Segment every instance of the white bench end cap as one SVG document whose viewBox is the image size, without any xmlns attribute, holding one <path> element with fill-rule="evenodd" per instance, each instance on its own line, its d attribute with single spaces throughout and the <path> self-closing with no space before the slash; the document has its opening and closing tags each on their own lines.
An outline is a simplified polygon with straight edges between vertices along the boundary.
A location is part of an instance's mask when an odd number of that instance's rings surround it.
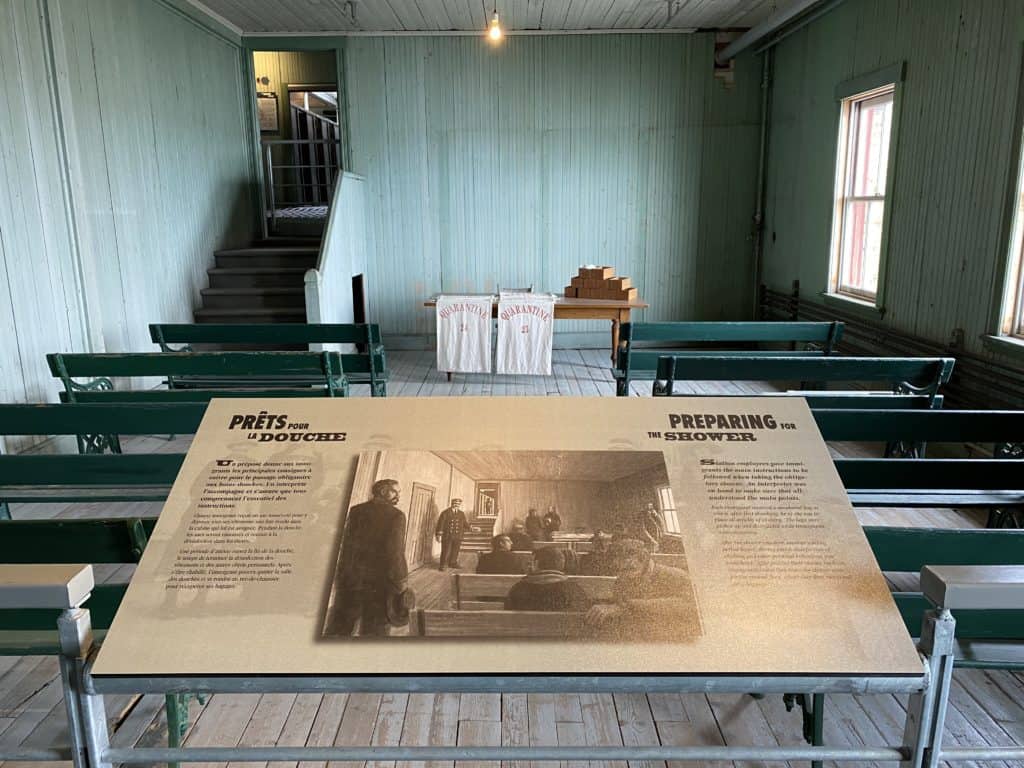
<svg viewBox="0 0 1024 768">
<path fill-rule="evenodd" d="M 0 609 L 66 609 L 79 607 L 88 598 L 95 585 L 92 566 L 87 564 L 19 564 L 15 565 L 0 565 Z"/>
<path fill-rule="evenodd" d="M 935 605 L 952 610 L 958 609 L 971 610 L 1024 610 L 1024 566 L 963 566 L 946 565 L 942 566 L 925 566 L 921 572 L 921 587 L 925 597 Z"/>
</svg>

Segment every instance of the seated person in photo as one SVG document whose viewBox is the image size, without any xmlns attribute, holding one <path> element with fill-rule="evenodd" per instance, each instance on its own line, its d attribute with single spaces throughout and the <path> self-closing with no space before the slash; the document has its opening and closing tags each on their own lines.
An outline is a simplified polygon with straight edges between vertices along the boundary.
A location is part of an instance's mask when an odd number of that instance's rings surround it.
<svg viewBox="0 0 1024 768">
<path fill-rule="evenodd" d="M 519 551 L 532 551 L 533 547 L 533 539 L 528 535 L 522 522 L 516 521 L 513 525 L 512 530 L 508 535 L 511 541 L 512 550 Z"/>
<path fill-rule="evenodd" d="M 553 539 L 553 535 L 561 530 L 562 520 L 554 505 L 549 507 L 542 521 L 543 534 L 544 540 L 550 541 Z"/>
<path fill-rule="evenodd" d="M 619 565 L 619 557 L 615 545 L 609 545 L 607 535 L 599 529 L 591 539 L 593 546 L 590 552 L 579 556 L 579 575 L 596 576 L 617 576 L 620 570 Z"/>
<path fill-rule="evenodd" d="M 538 550 L 535 555 L 535 570 L 513 586 L 506 597 L 504 604 L 505 610 L 583 612 L 589 609 L 592 602 L 582 588 L 568 579 L 564 572 L 565 560 L 563 551 L 552 547 Z"/>
<path fill-rule="evenodd" d="M 627 632 L 633 633 L 642 628 L 645 636 L 663 638 L 688 637 L 700 628 L 693 625 L 698 621 L 692 587 L 689 576 L 685 571 L 655 563 L 645 544 L 637 540 L 624 540 L 615 545 L 619 558 L 619 571 L 615 586 L 613 603 L 594 605 L 587 614 L 587 623 L 598 629 L 618 634 Z"/>
<path fill-rule="evenodd" d="M 491 541 L 492 551 L 488 553 L 481 553 L 478 557 L 476 573 L 481 574 L 521 574 L 525 572 L 524 564 L 518 556 L 512 553 L 512 542 L 509 536 L 502 535 L 493 536 Z"/>
<path fill-rule="evenodd" d="M 524 529 L 527 536 L 533 541 L 541 541 L 544 537 L 544 530 L 542 518 L 538 514 L 536 508 L 529 508 L 525 522 Z M 532 549 L 532 543 L 530 548 Z"/>
</svg>

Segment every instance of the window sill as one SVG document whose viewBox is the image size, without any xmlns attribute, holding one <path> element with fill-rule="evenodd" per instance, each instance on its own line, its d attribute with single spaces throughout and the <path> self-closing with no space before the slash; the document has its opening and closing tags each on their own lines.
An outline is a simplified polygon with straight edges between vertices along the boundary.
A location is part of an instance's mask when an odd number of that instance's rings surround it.
<svg viewBox="0 0 1024 768">
<path fill-rule="evenodd" d="M 1024 339 L 1019 339 L 1014 337 L 998 335 L 986 335 L 982 337 L 984 348 L 995 353 L 1024 359 Z"/>
<path fill-rule="evenodd" d="M 840 294 L 823 292 L 822 296 L 826 305 L 830 306 L 864 316 L 865 318 L 877 320 L 884 316 L 884 308 L 867 301 Z"/>
</svg>

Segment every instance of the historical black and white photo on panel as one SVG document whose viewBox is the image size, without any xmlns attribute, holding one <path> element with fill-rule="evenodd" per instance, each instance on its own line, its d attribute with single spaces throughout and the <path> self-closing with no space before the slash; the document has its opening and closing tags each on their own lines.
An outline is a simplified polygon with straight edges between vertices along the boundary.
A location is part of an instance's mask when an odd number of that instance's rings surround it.
<svg viewBox="0 0 1024 768">
<path fill-rule="evenodd" d="M 686 641 L 701 635 L 700 612 L 682 544 L 680 520 L 662 452 L 655 451 L 362 451 L 342 525 L 335 571 L 324 613 L 320 639 L 398 636 L 504 638 L 527 637 Z"/>
</svg>

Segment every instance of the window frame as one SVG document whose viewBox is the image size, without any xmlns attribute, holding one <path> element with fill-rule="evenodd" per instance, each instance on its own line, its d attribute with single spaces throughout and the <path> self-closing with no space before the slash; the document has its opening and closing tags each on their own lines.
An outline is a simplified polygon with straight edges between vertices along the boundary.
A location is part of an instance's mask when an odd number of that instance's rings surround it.
<svg viewBox="0 0 1024 768">
<path fill-rule="evenodd" d="M 1002 293 L 999 309 L 997 335 L 1013 342 L 1024 342 L 1024 131 L 1020 136 L 1018 170 L 1015 179 L 1011 206 L 1012 214 L 1002 286 Z"/>
<path fill-rule="evenodd" d="M 892 198 L 897 168 L 896 161 L 905 64 L 901 62 L 841 83 L 834 89 L 837 106 L 837 124 L 835 152 L 835 173 L 832 190 L 832 208 L 827 281 L 823 295 L 827 303 L 834 303 L 841 308 L 864 312 L 876 318 L 884 313 L 887 264 Z M 861 104 L 892 92 L 892 115 L 886 164 L 886 180 L 883 196 L 854 196 L 847 191 L 852 192 L 853 177 L 848 172 L 853 162 L 856 142 L 851 140 L 851 114 L 854 103 Z M 877 284 L 875 294 L 840 287 L 844 227 L 846 222 L 846 209 L 851 201 L 880 199 L 883 204 Z"/>
<path fill-rule="evenodd" d="M 658 510 L 661 516 L 666 533 L 672 533 L 677 534 L 681 533 L 681 528 L 678 517 L 678 507 L 675 501 L 671 485 L 660 485 L 656 487 L 657 502 Z M 663 491 L 666 491 L 668 496 L 672 503 L 671 507 L 665 507 Z M 670 519 L 674 526 L 670 525 Z M 671 518 L 668 516 L 671 511 Z"/>
</svg>

